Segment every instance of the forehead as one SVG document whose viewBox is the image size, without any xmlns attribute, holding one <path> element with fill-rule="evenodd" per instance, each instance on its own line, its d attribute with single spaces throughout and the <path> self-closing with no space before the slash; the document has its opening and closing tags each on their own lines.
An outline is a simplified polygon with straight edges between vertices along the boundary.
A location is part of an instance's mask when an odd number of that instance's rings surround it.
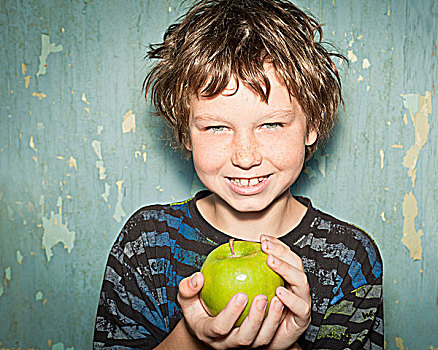
<svg viewBox="0 0 438 350">
<path fill-rule="evenodd" d="M 291 96 L 285 84 L 279 77 L 275 70 L 270 66 L 266 66 L 264 72 L 270 84 L 270 88 L 268 101 L 264 101 L 261 95 L 252 88 L 236 78 L 232 78 L 220 93 L 212 97 L 204 96 L 199 93 L 198 95 L 194 94 L 190 95 L 190 105 L 191 115 L 195 117 L 212 112 L 222 114 L 226 114 L 227 112 L 240 114 L 246 111 L 266 113 L 289 111 L 295 111 L 300 108 L 297 100 Z M 262 86 L 262 87 L 266 93 L 266 86 Z"/>
</svg>

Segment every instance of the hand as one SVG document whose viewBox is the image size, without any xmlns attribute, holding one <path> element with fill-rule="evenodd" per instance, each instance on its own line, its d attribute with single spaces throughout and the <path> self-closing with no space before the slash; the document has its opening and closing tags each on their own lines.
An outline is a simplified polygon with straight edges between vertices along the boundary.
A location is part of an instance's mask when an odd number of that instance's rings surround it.
<svg viewBox="0 0 438 350">
<path fill-rule="evenodd" d="M 276 330 L 275 334 L 267 347 L 269 349 L 288 349 L 294 344 L 294 349 L 299 349 L 299 345 L 295 343 L 302 333 L 306 330 L 310 323 L 311 303 L 310 290 L 306 275 L 303 266 L 301 258 L 290 250 L 286 245 L 274 237 L 263 235 L 260 237 L 262 250 L 268 255 L 267 263 L 276 272 L 283 277 L 286 282 L 285 288 L 281 287 L 277 288 L 276 295 L 281 302 L 285 305 L 285 315 L 280 324 Z"/>
<path fill-rule="evenodd" d="M 199 271 L 191 276 L 182 280 L 179 286 L 178 301 L 184 314 L 184 320 L 188 329 L 198 339 L 209 346 L 216 349 L 226 349 L 242 347 L 251 348 L 268 344 L 274 336 L 281 321 L 283 305 L 276 296 L 271 303 L 267 318 L 263 321 L 267 300 L 266 296 L 261 295 L 256 297 L 253 302 L 248 316 L 244 321 L 241 326 L 237 328 L 232 328 L 244 309 L 248 301 L 247 296 L 242 293 L 236 294 L 229 302 L 226 308 L 219 313 L 216 317 L 212 317 L 206 312 L 199 299 L 199 292 L 203 286 L 204 280 L 203 276 Z"/>
</svg>

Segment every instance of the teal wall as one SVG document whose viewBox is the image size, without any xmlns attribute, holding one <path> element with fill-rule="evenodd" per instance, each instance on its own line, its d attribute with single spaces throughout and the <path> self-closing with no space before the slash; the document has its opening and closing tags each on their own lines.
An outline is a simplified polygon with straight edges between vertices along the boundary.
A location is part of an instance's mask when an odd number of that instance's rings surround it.
<svg viewBox="0 0 438 350">
<path fill-rule="evenodd" d="M 165 28 L 182 12 L 179 0 L 84 1 L 72 0 L 1 0 L 0 7 L 0 349 L 90 349 L 94 318 L 103 271 L 109 249 L 123 223 L 132 212 L 144 204 L 185 199 L 200 187 L 190 162 L 171 152 L 160 138 L 163 124 L 149 115 L 152 109 L 144 103 L 140 87 L 150 64 L 143 59 L 148 44 L 159 41 Z M 315 205 L 364 228 L 373 235 L 384 256 L 386 349 L 438 349 L 438 343 L 438 231 L 435 225 L 438 197 L 437 170 L 438 156 L 436 83 L 438 78 L 437 38 L 438 34 L 438 0 L 411 1 L 343 0 L 311 1 L 300 0 L 298 4 L 314 13 L 325 25 L 325 34 L 350 60 L 350 66 L 342 66 L 346 108 L 341 112 L 339 123 L 330 142 L 308 163 L 293 192 L 311 197 Z"/>
</svg>

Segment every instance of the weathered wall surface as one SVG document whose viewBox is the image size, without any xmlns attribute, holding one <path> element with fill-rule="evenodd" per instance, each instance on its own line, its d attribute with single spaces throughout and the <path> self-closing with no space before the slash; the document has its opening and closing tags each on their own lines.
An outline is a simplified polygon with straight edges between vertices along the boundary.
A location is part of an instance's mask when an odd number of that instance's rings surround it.
<svg viewBox="0 0 438 350">
<path fill-rule="evenodd" d="M 142 59 L 148 44 L 159 41 L 164 30 L 181 12 L 180 1 L 170 0 L 91 1 L 33 0 L 24 1 L 2 0 L 0 6 L 0 288 L 0 349 L 86 349 L 90 347 L 94 318 L 104 266 L 109 249 L 127 216 L 144 204 L 185 199 L 199 187 L 190 162 L 169 151 L 160 139 L 162 124 L 148 115 L 152 108 L 145 105 L 140 89 L 149 64 Z M 438 231 L 436 227 L 438 188 L 436 172 L 438 160 L 437 109 L 436 87 L 438 76 L 437 38 L 438 34 L 438 2 L 433 0 L 363 1 L 301 1 L 297 3 L 314 13 L 325 24 L 325 37 L 336 45 L 350 60 L 350 67 L 342 66 L 346 109 L 341 112 L 339 125 L 330 143 L 310 161 L 293 191 L 311 197 L 315 205 L 364 228 L 374 236 L 384 258 L 386 349 L 438 349 L 438 254 Z"/>
</svg>

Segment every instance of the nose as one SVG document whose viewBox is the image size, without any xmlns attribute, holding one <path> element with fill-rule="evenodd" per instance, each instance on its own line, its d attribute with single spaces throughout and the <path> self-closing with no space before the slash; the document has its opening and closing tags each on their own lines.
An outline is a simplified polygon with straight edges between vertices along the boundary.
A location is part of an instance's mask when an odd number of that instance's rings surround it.
<svg viewBox="0 0 438 350">
<path fill-rule="evenodd" d="M 260 152 L 260 146 L 256 138 L 249 135 L 242 135 L 235 137 L 232 154 L 231 160 L 233 165 L 239 167 L 243 169 L 249 169 L 253 167 L 261 164 L 262 160 L 262 156 Z"/>
</svg>

